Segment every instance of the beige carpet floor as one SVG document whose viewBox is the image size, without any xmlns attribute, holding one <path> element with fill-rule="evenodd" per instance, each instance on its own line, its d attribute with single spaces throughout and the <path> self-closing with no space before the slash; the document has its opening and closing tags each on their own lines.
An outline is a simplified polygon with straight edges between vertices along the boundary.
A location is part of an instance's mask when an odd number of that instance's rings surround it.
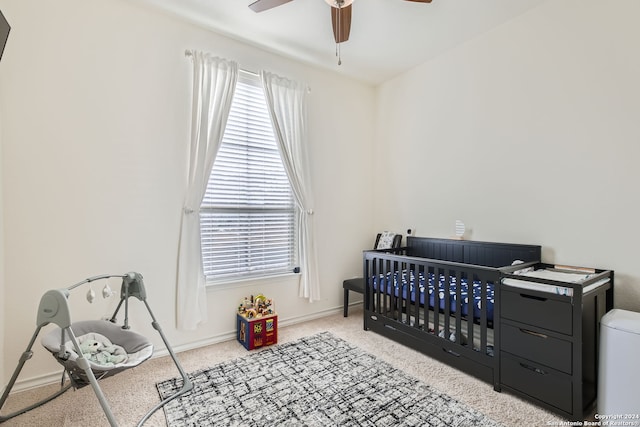
<svg viewBox="0 0 640 427">
<path fill-rule="evenodd" d="M 427 384 L 476 409 L 507 426 L 538 426 L 553 425 L 562 420 L 553 414 L 504 392 L 494 392 L 492 386 L 410 349 L 362 328 L 362 310 L 352 307 L 349 318 L 345 318 L 339 313 L 323 318 L 278 329 L 280 342 L 286 342 L 323 331 L 328 331 L 399 368 Z M 169 357 L 160 357 L 146 362 L 138 367 L 99 382 L 120 426 L 135 426 L 139 420 L 159 399 L 155 384 L 159 381 L 179 376 Z M 70 390 L 57 399 L 27 413 L 6 422 L 1 426 L 109 426 L 91 387 L 86 387 L 76 391 Z M 194 371 L 228 359 L 247 355 L 248 351 L 235 340 L 180 353 L 178 356 L 186 372 Z M 10 398 L 1 413 L 5 414 L 57 391 L 57 386 L 52 385 L 14 394 Z M 164 414 L 161 408 L 144 426 L 166 426 Z"/>
</svg>

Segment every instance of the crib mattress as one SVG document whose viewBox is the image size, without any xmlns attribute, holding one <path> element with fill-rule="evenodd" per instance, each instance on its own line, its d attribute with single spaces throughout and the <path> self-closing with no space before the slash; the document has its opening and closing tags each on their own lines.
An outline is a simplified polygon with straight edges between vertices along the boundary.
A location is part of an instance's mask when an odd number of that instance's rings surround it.
<svg viewBox="0 0 640 427">
<path fill-rule="evenodd" d="M 459 285 L 461 299 L 460 310 L 462 316 L 469 316 L 469 303 L 470 297 L 474 321 L 480 319 L 483 305 L 482 291 L 484 284 L 479 281 L 473 281 L 470 293 L 468 281 L 463 278 L 458 286 L 455 276 L 449 276 L 449 297 L 445 297 L 446 289 L 446 277 L 440 274 L 437 280 L 433 273 L 428 273 L 426 280 L 424 272 L 418 272 L 418 298 L 421 305 L 426 306 L 426 299 L 430 310 L 435 308 L 436 292 L 437 288 L 440 310 L 444 310 L 447 303 L 452 314 L 457 314 L 457 294 Z M 378 282 L 388 295 L 394 294 L 397 298 L 401 295 L 403 299 L 410 299 L 412 303 L 416 303 L 415 271 L 405 271 L 390 272 L 373 278 L 374 289 L 378 290 Z M 487 321 L 493 321 L 494 297 L 494 286 L 490 282 L 486 287 L 486 295 Z"/>
</svg>

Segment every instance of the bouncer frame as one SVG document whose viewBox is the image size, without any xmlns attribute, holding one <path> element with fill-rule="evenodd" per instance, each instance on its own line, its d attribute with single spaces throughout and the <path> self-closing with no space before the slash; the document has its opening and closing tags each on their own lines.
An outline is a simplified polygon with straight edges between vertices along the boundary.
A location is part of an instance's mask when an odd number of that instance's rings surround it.
<svg viewBox="0 0 640 427">
<path fill-rule="evenodd" d="M 61 339 L 61 351 L 64 351 L 64 339 L 66 333 L 71 341 L 75 351 L 79 356 L 76 361 L 78 366 L 83 370 L 111 426 L 116 427 L 118 423 L 88 361 L 83 355 L 78 341 L 72 329 L 71 314 L 68 299 L 71 291 L 85 284 L 99 280 L 117 277 L 122 278 L 119 303 L 109 321 L 115 324 L 117 315 L 124 303 L 125 316 L 122 328 L 126 330 L 130 329 L 128 318 L 129 302 L 129 297 L 136 297 L 144 304 L 151 318 L 153 327 L 159 334 L 183 381 L 183 387 L 174 394 L 166 398 L 151 408 L 136 425 L 141 426 L 159 409 L 171 401 L 192 390 L 193 384 L 184 371 L 153 313 L 147 301 L 147 296 L 142 275 L 136 272 L 130 272 L 123 275 L 107 274 L 88 278 L 67 288 L 49 290 L 41 298 L 37 314 L 36 329 L 26 349 L 21 355 L 17 366 L 0 399 L 0 411 L 4 405 L 17 379 L 25 364 L 33 355 L 33 346 L 42 328 L 51 323 L 55 324 L 62 330 Z M 31 405 L 6 415 L 0 415 L 0 424 L 19 415 L 23 414 L 44 404 L 58 397 L 74 385 L 73 380 L 64 385 L 65 368 L 61 389 L 49 396 Z"/>
</svg>

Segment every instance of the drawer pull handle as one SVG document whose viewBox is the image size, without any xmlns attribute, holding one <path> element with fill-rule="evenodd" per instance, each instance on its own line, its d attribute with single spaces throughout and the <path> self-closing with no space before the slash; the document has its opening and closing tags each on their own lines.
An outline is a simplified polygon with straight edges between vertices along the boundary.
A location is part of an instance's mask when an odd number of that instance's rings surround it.
<svg viewBox="0 0 640 427">
<path fill-rule="evenodd" d="M 524 294 L 520 293 L 520 295 L 521 297 L 535 300 L 542 301 L 542 302 L 547 301 L 547 298 L 533 295 Z"/>
<path fill-rule="evenodd" d="M 535 332 L 530 330 L 520 328 L 520 331 L 526 334 L 532 335 L 540 338 L 547 339 L 548 337 L 547 335 L 540 333 Z"/>
<path fill-rule="evenodd" d="M 546 375 L 549 374 L 545 371 L 539 368 L 522 363 L 520 363 L 520 366 L 524 368 L 532 371 L 538 374 L 542 375 Z"/>
<path fill-rule="evenodd" d="M 460 354 L 448 349 L 444 348 L 443 347 L 443 351 L 444 351 L 456 357 L 460 357 L 461 356 Z"/>
</svg>

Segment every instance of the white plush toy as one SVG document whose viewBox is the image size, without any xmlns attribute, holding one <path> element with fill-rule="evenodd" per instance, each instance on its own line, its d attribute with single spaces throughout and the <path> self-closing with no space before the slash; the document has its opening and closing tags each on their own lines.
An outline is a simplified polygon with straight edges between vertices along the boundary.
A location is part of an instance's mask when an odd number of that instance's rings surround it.
<svg viewBox="0 0 640 427">
<path fill-rule="evenodd" d="M 93 339 L 85 339 L 80 344 L 80 348 L 84 356 L 90 361 L 105 366 L 112 366 L 119 363 L 122 363 L 127 360 L 127 356 L 126 352 L 122 347 L 114 345 L 105 346 L 104 344 L 97 340 Z"/>
</svg>

